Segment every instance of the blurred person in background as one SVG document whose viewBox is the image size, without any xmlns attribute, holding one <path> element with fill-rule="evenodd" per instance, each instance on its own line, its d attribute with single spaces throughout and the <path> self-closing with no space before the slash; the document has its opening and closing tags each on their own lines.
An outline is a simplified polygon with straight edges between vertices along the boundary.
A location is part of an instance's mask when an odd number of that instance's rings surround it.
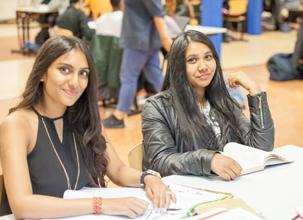
<svg viewBox="0 0 303 220">
<path fill-rule="evenodd" d="M 92 37 L 95 33 L 95 30 L 89 28 L 88 23 L 88 19 L 84 12 L 81 10 L 83 2 L 83 0 L 70 0 L 70 6 L 57 18 L 56 25 L 61 28 L 69 30 L 73 33 L 73 35 L 81 39 L 86 39 L 84 40 L 90 41 Z"/>
<path fill-rule="evenodd" d="M 157 91 L 160 91 L 163 83 L 163 74 L 160 67 L 159 51 L 162 46 L 168 51 L 172 42 L 166 30 L 165 22 L 163 18 L 165 14 L 161 0 L 124 0 L 124 12 L 121 37 L 120 41 L 123 49 L 123 55 L 120 74 L 121 87 L 120 88 L 117 108 L 114 113 L 104 120 L 102 121 L 105 128 L 125 128 L 124 118 L 130 111 L 137 88 L 138 78 L 142 70 L 147 81 L 151 83 Z"/>
</svg>

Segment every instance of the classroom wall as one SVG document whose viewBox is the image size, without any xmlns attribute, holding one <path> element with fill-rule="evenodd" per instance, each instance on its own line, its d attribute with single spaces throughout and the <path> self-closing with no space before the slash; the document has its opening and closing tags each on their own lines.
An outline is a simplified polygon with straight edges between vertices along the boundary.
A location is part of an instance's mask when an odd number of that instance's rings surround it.
<svg viewBox="0 0 303 220">
<path fill-rule="evenodd" d="M 19 0 L 0 0 L 0 21 L 4 20 L 15 19 L 15 11 L 17 7 L 18 1 Z"/>
</svg>

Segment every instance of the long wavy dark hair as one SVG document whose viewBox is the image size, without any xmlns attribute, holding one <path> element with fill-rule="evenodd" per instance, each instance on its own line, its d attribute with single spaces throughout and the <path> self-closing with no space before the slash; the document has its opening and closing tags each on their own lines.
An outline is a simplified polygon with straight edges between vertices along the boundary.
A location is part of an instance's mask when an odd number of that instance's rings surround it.
<svg viewBox="0 0 303 220">
<path fill-rule="evenodd" d="M 172 95 L 173 104 L 177 115 L 180 132 L 189 149 L 194 150 L 194 145 L 197 143 L 193 143 L 193 135 L 198 142 L 198 144 L 204 144 L 209 149 L 217 150 L 218 149 L 228 142 L 227 137 L 237 137 L 241 142 L 242 140 L 236 116 L 241 110 L 238 104 L 231 98 L 224 81 L 222 70 L 218 56 L 214 46 L 207 36 L 197 31 L 192 30 L 181 34 L 174 40 L 168 55 L 168 66 L 162 90 L 169 89 Z M 221 130 L 221 139 L 217 138 L 211 126 L 207 121 L 206 117 L 202 114 L 197 103 L 199 98 L 189 80 L 186 73 L 186 49 L 191 41 L 202 43 L 209 47 L 214 57 L 216 64 L 216 70 L 213 78 L 210 84 L 205 91 L 205 96 L 212 108 L 211 113 L 218 122 Z M 210 137 L 207 139 L 204 137 Z"/>
<path fill-rule="evenodd" d="M 97 102 L 97 94 L 96 75 L 93 61 L 88 49 L 80 39 L 73 37 L 57 36 L 46 41 L 39 50 L 31 72 L 29 76 L 23 96 L 23 100 L 14 108 L 10 109 L 10 113 L 18 109 L 29 109 L 38 104 L 43 96 L 43 82 L 40 81 L 50 66 L 56 59 L 74 49 L 80 50 L 86 57 L 90 72 L 87 87 L 83 93 L 73 106 L 68 107 L 66 111 L 69 123 L 74 131 L 77 144 L 80 148 L 90 175 L 91 183 L 92 186 L 97 186 L 98 182 L 103 186 L 105 186 L 104 176 L 105 174 L 108 161 L 105 153 L 106 145 L 106 140 L 101 134 L 101 124 Z"/>
</svg>

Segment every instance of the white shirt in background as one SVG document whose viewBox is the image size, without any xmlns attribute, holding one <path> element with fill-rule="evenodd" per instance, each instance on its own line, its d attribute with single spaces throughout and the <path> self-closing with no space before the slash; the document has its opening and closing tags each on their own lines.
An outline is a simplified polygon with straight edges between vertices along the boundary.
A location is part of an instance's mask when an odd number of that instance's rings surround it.
<svg viewBox="0 0 303 220">
<path fill-rule="evenodd" d="M 106 13 L 100 16 L 96 21 L 96 33 L 97 35 L 114 36 L 120 38 L 121 34 L 122 23 L 123 13 L 122 11 L 115 11 L 107 13 Z"/>
</svg>

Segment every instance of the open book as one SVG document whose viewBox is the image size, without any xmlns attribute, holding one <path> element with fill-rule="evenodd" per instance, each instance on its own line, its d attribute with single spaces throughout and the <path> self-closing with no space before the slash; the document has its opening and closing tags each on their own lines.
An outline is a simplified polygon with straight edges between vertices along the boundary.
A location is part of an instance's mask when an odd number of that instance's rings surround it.
<svg viewBox="0 0 303 220">
<path fill-rule="evenodd" d="M 173 184 L 169 184 L 170 189 L 176 194 L 177 200 L 176 204 L 172 203 L 165 213 L 157 212 L 157 210 L 152 207 L 152 205 L 146 195 L 145 191 L 141 188 L 122 187 L 120 188 L 87 188 L 85 187 L 80 190 L 69 190 L 65 191 L 64 196 L 65 199 L 88 198 L 96 197 L 109 198 L 136 197 L 145 200 L 149 203 L 149 207 L 143 216 L 136 217 L 136 220 L 150 220 L 154 219 L 161 220 L 168 220 L 166 219 L 175 220 L 180 219 L 187 215 L 188 211 L 189 213 L 196 204 L 205 204 L 209 203 L 223 200 L 227 198 L 230 194 L 199 189 L 192 188 L 184 186 Z M 59 220 L 100 220 L 98 219 L 107 220 L 119 220 L 128 219 L 128 218 L 121 216 L 102 215 L 102 217 L 96 215 L 90 214 L 92 215 L 84 215 L 82 216 L 63 218 Z"/>
<path fill-rule="evenodd" d="M 268 152 L 254 148 L 244 145 L 233 142 L 230 142 L 224 146 L 223 153 L 223 154 L 232 158 L 238 162 L 242 168 L 241 176 L 242 175 L 263 170 L 267 166 L 271 166 L 275 165 L 288 163 L 292 162 L 292 161 L 286 158 L 274 150 L 275 151 Z"/>
</svg>

